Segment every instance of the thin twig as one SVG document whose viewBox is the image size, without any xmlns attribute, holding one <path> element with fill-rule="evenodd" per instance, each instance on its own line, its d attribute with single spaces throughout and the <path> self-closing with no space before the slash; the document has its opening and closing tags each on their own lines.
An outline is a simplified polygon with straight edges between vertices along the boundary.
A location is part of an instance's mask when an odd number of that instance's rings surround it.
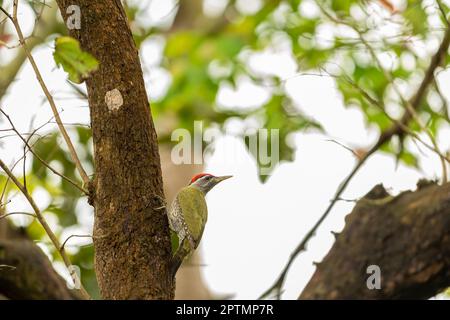
<svg viewBox="0 0 450 320">
<path fill-rule="evenodd" d="M 17 17 L 18 0 L 14 0 L 13 7 L 13 15 L 8 16 L 13 24 L 23 49 L 34 71 L 38 81 L 50 105 L 59 129 L 67 145 L 72 158 L 79 173 L 85 185 L 89 184 L 90 179 L 85 171 L 77 154 L 74 146 L 62 122 L 60 117 L 54 100 L 44 81 L 39 69 L 26 43 L 26 41 L 19 23 Z"/>
<path fill-rule="evenodd" d="M 39 208 L 32 197 L 20 182 L 5 164 L 0 158 L 0 166 L 26 198 L 35 213 L 36 217 L 44 229 L 46 233 L 55 247 L 59 253 L 64 263 L 69 270 L 72 265 L 68 257 L 65 252 L 61 247 L 60 243 L 58 239 L 51 229 L 41 212 Z M 80 292 L 86 299 L 90 299 L 89 295 L 82 285 L 80 279 L 76 273 L 71 272 L 72 280 L 73 278 L 74 283 L 80 284 Z"/>
<path fill-rule="evenodd" d="M 383 103 L 372 97 L 363 89 L 355 83 L 349 79 L 346 79 L 346 81 L 359 91 L 362 96 L 372 105 L 379 108 L 384 114 L 390 120 L 402 129 L 406 133 L 411 136 L 415 139 L 420 142 L 427 148 L 431 151 L 437 154 L 441 159 L 450 163 L 450 158 L 442 153 L 439 149 L 437 149 L 434 145 L 432 146 L 427 143 L 415 132 L 411 130 L 408 126 L 404 124 L 399 120 L 395 119 L 388 114 L 385 107 Z"/>
<path fill-rule="evenodd" d="M 359 154 L 351 148 L 333 139 L 327 139 L 326 141 L 334 143 L 340 146 L 350 152 L 357 158 L 361 157 L 359 156 L 361 155 L 357 155 Z"/>
<path fill-rule="evenodd" d="M 450 113 L 449 115 L 450 110 L 449 105 L 446 98 L 443 94 L 443 93 L 435 77 L 433 80 L 434 87 L 436 91 L 436 92 L 440 97 L 441 100 L 443 104 L 442 109 L 443 114 L 444 112 L 444 117 L 446 121 L 450 123 Z"/>
<path fill-rule="evenodd" d="M 11 20 L 13 19 L 11 15 L 2 7 L 0 5 L 0 11 L 1 11 Z"/>
<path fill-rule="evenodd" d="M 2 264 L 0 265 L 0 269 L 8 269 L 15 270 L 16 268 L 16 267 L 8 265 Z"/>
<path fill-rule="evenodd" d="M 377 151 L 380 146 L 385 143 L 380 140 L 376 145 L 359 160 L 351 172 L 340 185 L 329 205 L 319 219 L 305 236 L 295 249 L 291 254 L 289 259 L 287 263 L 281 272 L 281 273 L 273 285 L 262 294 L 258 299 L 263 299 L 270 295 L 272 291 L 276 290 L 276 297 L 280 300 L 282 288 L 284 284 L 285 279 L 290 267 L 300 252 L 304 251 L 307 243 L 315 234 L 317 230 L 322 223 L 331 211 L 335 204 L 341 197 L 347 186 L 354 176 L 370 156 Z"/>
<path fill-rule="evenodd" d="M 35 214 L 26 212 L 13 212 L 9 213 L 0 215 L 0 220 L 1 220 L 7 217 L 15 215 L 23 215 L 30 216 L 34 218 L 38 218 L 37 217 Z"/>
<path fill-rule="evenodd" d="M 405 115 L 407 114 L 414 119 L 415 122 L 419 125 L 420 129 L 426 133 L 430 139 L 433 145 L 432 150 L 436 152 L 439 156 L 441 162 L 442 172 L 442 177 L 443 183 L 447 182 L 447 166 L 445 161 L 445 157 L 442 156 L 435 138 L 431 131 L 423 124 L 419 116 L 416 111 L 417 105 L 415 108 L 410 101 L 404 98 L 400 90 L 393 79 L 391 74 L 385 69 L 383 67 L 374 50 L 370 45 L 365 39 L 364 36 L 357 28 L 353 27 L 353 28 L 358 34 L 362 43 L 364 44 L 372 57 L 377 64 L 379 69 L 382 71 L 385 77 L 391 84 L 407 111 Z M 444 37 L 443 43 L 448 43 L 450 39 L 450 35 L 449 28 L 446 33 Z M 430 77 L 430 83 L 434 78 L 434 72 L 429 75 L 425 75 Z M 436 62 L 440 63 L 441 59 Z M 428 88 L 429 82 L 427 86 Z"/>
<path fill-rule="evenodd" d="M 3 199 L 6 192 L 7 187 L 10 180 L 10 179 L 8 176 L 7 179 L 3 188 L 2 192 L 0 196 L 0 203 L 1 203 Z M 35 135 L 36 135 L 37 131 L 38 131 L 50 122 L 48 122 L 43 124 L 37 128 L 33 130 L 33 132 L 29 134 L 30 138 Z M 38 140 L 31 145 L 31 150 L 38 141 L 46 137 L 49 134 L 42 136 L 40 136 Z M 16 166 L 22 159 L 23 158 L 21 158 L 14 163 L 11 169 L 12 171 Z M 39 171 L 42 170 L 42 166 L 39 170 Z M 49 121 L 51 121 L 52 117 Z"/>
<path fill-rule="evenodd" d="M 11 200 L 9 200 L 5 203 L 2 203 L 0 200 L 0 208 L 4 207 L 5 206 L 11 202 Z"/>
<path fill-rule="evenodd" d="M 443 18 L 443 19 L 447 25 L 447 27 L 450 27 L 450 23 L 447 19 L 446 15 L 442 2 L 440 0 L 436 0 L 438 7 L 439 10 Z"/>
<path fill-rule="evenodd" d="M 93 238 L 95 238 L 91 235 L 70 235 L 70 236 L 66 238 L 66 239 L 62 244 L 60 250 L 64 250 L 66 243 L 71 239 L 75 237 L 82 238 L 86 237 Z"/>
<path fill-rule="evenodd" d="M 17 135 L 24 143 L 24 144 L 35 157 L 46 167 L 55 174 L 59 176 L 63 179 L 67 181 L 82 192 L 87 195 L 88 191 L 84 189 L 84 188 L 80 186 L 74 181 L 68 177 L 60 173 L 51 166 L 43 159 L 33 150 L 32 146 L 29 145 L 29 141 L 32 136 L 32 135 L 27 139 L 24 138 L 18 131 L 14 125 L 8 114 L 6 114 L 0 107 L 0 112 L 6 117 L 12 128 L 12 129 Z M 25 178 L 25 173 L 24 176 Z"/>
</svg>

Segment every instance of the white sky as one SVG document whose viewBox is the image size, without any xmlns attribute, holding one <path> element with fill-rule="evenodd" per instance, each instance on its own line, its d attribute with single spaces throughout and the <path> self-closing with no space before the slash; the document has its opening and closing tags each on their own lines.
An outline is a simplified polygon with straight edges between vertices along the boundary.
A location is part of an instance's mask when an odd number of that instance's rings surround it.
<svg viewBox="0 0 450 320">
<path fill-rule="evenodd" d="M 269 287 L 278 275 L 294 248 L 323 212 L 341 181 L 351 170 L 355 162 L 353 155 L 342 147 L 326 140 L 331 138 L 351 147 L 368 147 L 377 139 L 377 130 L 366 128 L 361 112 L 357 109 L 346 109 L 332 79 L 326 77 L 296 76 L 295 64 L 286 49 L 256 55 L 251 62 L 252 67 L 263 72 L 277 72 L 286 79 L 286 90 L 302 111 L 322 124 L 328 134 L 300 133 L 295 136 L 294 142 L 297 147 L 295 162 L 279 165 L 265 185 L 259 182 L 254 161 L 246 152 L 242 142 L 231 136 L 222 137 L 215 145 L 215 152 L 207 161 L 207 171 L 217 175 L 232 174 L 234 178 L 221 184 L 208 194 L 209 219 L 201 245 L 205 267 L 203 271 L 206 282 L 216 294 L 235 294 L 234 298 L 254 299 Z M 403 190 L 414 189 L 418 179 L 424 177 L 433 179 L 440 176 L 440 164 L 436 156 L 423 147 L 418 153 L 416 145 L 412 144 L 412 148 L 419 155 L 423 173 L 401 165 L 397 167 L 392 157 L 381 154 L 374 155 L 353 180 L 342 198 L 355 199 L 364 195 L 376 184 L 381 183 L 394 194 Z M 307 252 L 301 254 L 292 267 L 286 282 L 283 298 L 288 299 L 296 298 L 315 270 L 312 261 L 319 261 L 327 253 L 333 242 L 331 231 L 340 231 L 344 225 L 344 216 L 351 211 L 353 204 L 348 202 L 338 202 L 329 217 L 309 244 Z M 2 104 L 2 108 L 7 112 L 20 130 L 27 131 L 32 119 L 36 125 L 46 122 L 52 115 L 29 64 L 26 63 Z M 62 121 L 70 123 L 89 123 L 88 109 L 83 103 L 72 98 L 65 82 L 66 76 L 62 70 L 56 68 L 52 58 L 51 43 L 37 48 L 33 53 L 47 83 L 53 93 L 62 112 Z M 159 63 L 163 41 L 152 37 L 143 47 L 143 59 L 147 88 L 152 99 L 159 97 L 164 91 L 170 80 L 166 72 L 156 67 Z M 252 84 L 243 79 L 244 84 L 238 93 L 226 88 L 220 93 L 220 104 L 225 106 L 244 101 L 243 106 L 255 104 L 255 99 L 264 99 L 269 89 Z M 78 212 L 82 224 L 78 227 L 64 232 L 63 238 L 72 233 L 89 233 L 92 227 L 92 209 L 86 204 L 80 204 Z M 21 156 L 22 146 L 17 139 L 7 139 L 1 149 L 0 157 L 8 163 Z M 450 149 L 450 128 L 447 124 L 441 131 L 438 140 L 443 150 Z M 51 201 L 44 190 L 39 190 L 35 196 L 39 206 L 43 208 Z M 17 197 L 8 206 L 9 211 L 28 210 L 26 204 Z M 438 81 L 443 85 L 450 83 L 450 71 L 439 73 Z M 159 17 L 167 17 L 167 2 L 153 1 L 161 4 Z M 232 121 L 226 126 L 231 132 L 241 125 Z M 232 153 L 239 160 L 232 162 L 223 160 Z M 158 20 L 157 7 L 153 7 L 153 20 Z M 23 223 L 27 218 L 18 216 L 16 223 Z M 0 128 L 7 128 L 2 120 Z M 24 20 L 24 29 L 30 28 Z"/>
</svg>

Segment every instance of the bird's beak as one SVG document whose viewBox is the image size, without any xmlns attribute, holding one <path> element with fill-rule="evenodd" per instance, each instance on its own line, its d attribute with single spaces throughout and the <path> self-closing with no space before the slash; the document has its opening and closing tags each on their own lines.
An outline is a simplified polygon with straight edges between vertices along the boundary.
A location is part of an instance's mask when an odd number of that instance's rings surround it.
<svg viewBox="0 0 450 320">
<path fill-rule="evenodd" d="M 234 176 L 228 175 L 227 176 L 223 176 L 215 177 L 216 183 L 217 184 L 222 181 L 226 180 L 233 177 Z"/>
</svg>

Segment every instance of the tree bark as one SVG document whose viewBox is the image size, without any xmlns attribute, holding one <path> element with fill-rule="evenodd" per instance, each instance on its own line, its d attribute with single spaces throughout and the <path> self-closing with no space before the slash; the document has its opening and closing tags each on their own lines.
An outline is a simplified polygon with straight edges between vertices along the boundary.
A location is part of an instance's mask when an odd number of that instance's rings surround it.
<svg viewBox="0 0 450 320">
<path fill-rule="evenodd" d="M 50 300 L 55 299 L 64 300 L 81 299 L 82 297 L 74 290 L 70 290 L 66 285 L 66 281 L 56 273 L 47 257 L 36 244 L 23 233 L 11 226 L 4 218 L 0 223 L 0 295 L 8 299 L 35 300 Z"/>
<path fill-rule="evenodd" d="M 317 265 L 316 271 L 299 298 L 304 299 L 424 299 L 432 297 L 450 285 L 450 183 L 440 186 L 430 183 L 419 183 L 417 192 L 405 192 L 392 198 L 381 185 L 377 186 L 361 200 L 356 205 L 351 214 L 346 217 L 346 224 L 333 246 L 322 262 Z M 381 273 L 381 289 L 368 289 L 367 280 L 373 274 L 367 272 L 367 267 L 371 265 L 379 266 Z"/>
<path fill-rule="evenodd" d="M 72 36 L 79 40 L 82 48 L 96 57 L 100 64 L 99 69 L 86 80 L 89 101 L 95 160 L 95 176 L 90 188 L 92 192 L 91 201 L 95 208 L 94 242 L 95 248 L 95 267 L 101 295 L 106 299 L 172 299 L 174 295 L 174 284 L 169 271 L 171 250 L 167 217 L 161 207 L 164 203 L 163 186 L 156 134 L 152 120 L 137 50 L 130 31 L 126 15 L 119 0 L 56 0 L 65 21 L 67 21 L 66 8 L 71 5 L 78 5 L 81 10 L 81 30 L 68 30 Z"/>
</svg>

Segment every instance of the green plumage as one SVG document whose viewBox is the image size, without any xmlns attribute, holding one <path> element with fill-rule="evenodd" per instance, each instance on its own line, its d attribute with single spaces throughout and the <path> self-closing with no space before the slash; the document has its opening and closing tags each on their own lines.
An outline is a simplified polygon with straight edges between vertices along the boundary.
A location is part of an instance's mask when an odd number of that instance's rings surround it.
<svg viewBox="0 0 450 320">
<path fill-rule="evenodd" d="M 180 246 L 184 247 L 183 250 L 190 252 L 197 248 L 199 244 L 206 224 L 208 212 L 204 193 L 195 187 L 193 186 L 187 186 L 180 190 L 172 204 L 172 207 L 169 213 L 169 220 L 171 229 L 176 233 L 178 240 L 177 238 L 176 245 L 173 241 L 173 251 L 175 252 Z"/>
<path fill-rule="evenodd" d="M 208 214 L 207 210 L 207 206 L 204 195 L 201 191 L 194 187 L 189 186 L 182 188 L 178 194 L 177 199 L 181 208 L 184 218 L 184 220 L 195 243 L 195 248 L 197 248 L 203 233 L 207 219 Z"/>
</svg>

